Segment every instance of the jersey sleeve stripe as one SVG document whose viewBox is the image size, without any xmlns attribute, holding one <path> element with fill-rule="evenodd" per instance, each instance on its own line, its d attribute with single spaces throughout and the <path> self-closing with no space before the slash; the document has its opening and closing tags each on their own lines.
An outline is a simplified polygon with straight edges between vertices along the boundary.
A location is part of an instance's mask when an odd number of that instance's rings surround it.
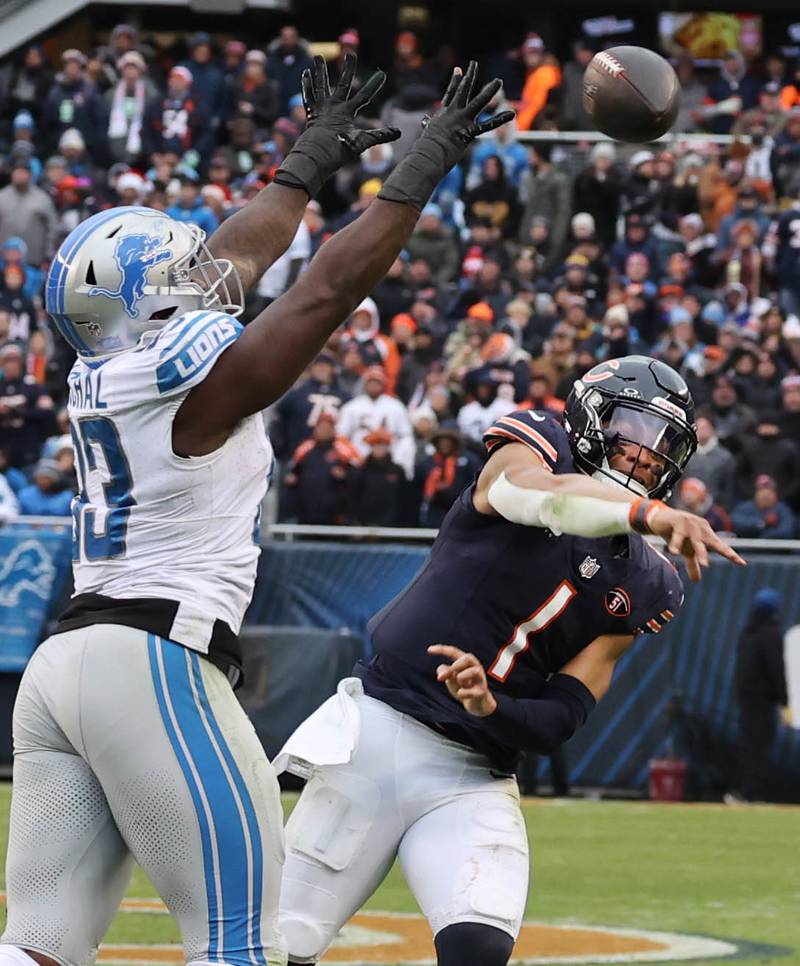
<svg viewBox="0 0 800 966">
<path fill-rule="evenodd" d="M 546 438 L 522 421 L 510 416 L 505 416 L 497 421 L 497 425 L 510 427 L 518 430 L 526 435 L 555 463 L 558 459 L 558 454 L 555 448 Z"/>
<path fill-rule="evenodd" d="M 553 468 L 549 464 L 547 460 L 540 450 L 533 445 L 529 440 L 521 438 L 517 433 L 497 428 L 494 428 L 488 431 L 487 437 L 485 442 L 488 450 L 491 452 L 506 440 L 525 444 L 535 454 L 544 468 L 549 472 L 553 472 Z M 493 438 L 494 437 L 503 437 L 503 439 Z"/>
<path fill-rule="evenodd" d="M 198 325 L 206 321 L 213 314 L 210 312 L 205 312 L 191 318 L 178 328 L 176 325 L 175 329 L 165 328 L 151 345 L 152 349 L 164 336 L 168 336 L 168 341 L 165 342 L 159 353 L 159 358 L 162 359 L 174 349 L 183 338 L 185 334 Z"/>
<path fill-rule="evenodd" d="M 218 313 L 209 313 L 209 315 L 198 316 L 190 328 L 181 333 L 181 337 L 171 354 L 160 363 L 156 370 L 156 379 L 159 392 L 163 394 L 181 387 L 195 385 L 200 381 L 199 376 L 211 366 L 227 346 L 237 340 L 243 328 L 241 324 L 231 317 Z M 163 350 L 159 358 L 164 356 Z"/>
</svg>

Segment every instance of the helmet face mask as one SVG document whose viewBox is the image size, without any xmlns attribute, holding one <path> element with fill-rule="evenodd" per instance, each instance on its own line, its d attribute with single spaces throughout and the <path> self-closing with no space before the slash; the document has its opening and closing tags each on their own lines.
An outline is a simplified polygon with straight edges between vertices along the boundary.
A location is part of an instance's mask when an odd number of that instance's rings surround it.
<svg viewBox="0 0 800 966">
<path fill-rule="evenodd" d="M 697 445 L 694 423 L 694 407 L 688 390 L 680 376 L 665 364 L 646 357 L 632 356 L 599 364 L 577 381 L 567 400 L 564 418 L 576 466 L 581 471 L 611 485 L 622 486 L 639 495 L 655 498 L 667 497 L 677 483 Z"/>
<path fill-rule="evenodd" d="M 208 309 L 238 315 L 243 309 L 244 295 L 236 268 L 229 260 L 215 259 L 205 244 L 205 233 L 195 225 L 178 222 L 153 209 L 132 207 L 100 212 L 79 225 L 62 243 L 51 267 L 46 286 L 46 307 L 63 336 L 81 356 L 89 357 L 112 354 L 133 348 L 145 332 L 161 329 L 169 319 L 189 311 Z"/>
</svg>

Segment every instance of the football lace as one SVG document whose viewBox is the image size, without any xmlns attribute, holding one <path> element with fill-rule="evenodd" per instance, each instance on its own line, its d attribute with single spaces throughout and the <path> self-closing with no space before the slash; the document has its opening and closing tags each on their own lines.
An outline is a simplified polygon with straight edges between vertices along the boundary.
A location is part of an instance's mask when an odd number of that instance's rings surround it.
<svg viewBox="0 0 800 966">
<path fill-rule="evenodd" d="M 594 58 L 596 66 L 602 69 L 612 76 L 617 76 L 623 73 L 624 69 L 623 65 L 612 56 L 606 52 L 600 52 Z"/>
</svg>

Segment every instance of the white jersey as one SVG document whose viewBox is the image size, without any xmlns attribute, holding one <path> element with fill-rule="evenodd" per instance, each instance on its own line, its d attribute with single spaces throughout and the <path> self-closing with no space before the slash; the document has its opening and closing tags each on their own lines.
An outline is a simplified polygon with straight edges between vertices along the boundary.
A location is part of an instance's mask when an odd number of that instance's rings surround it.
<svg viewBox="0 0 800 966">
<path fill-rule="evenodd" d="M 216 618 L 224 621 L 237 633 L 252 595 L 258 556 L 258 516 L 274 458 L 260 414 L 245 418 L 222 447 L 207 456 L 182 458 L 172 448 L 172 422 L 187 393 L 207 376 L 217 358 L 239 337 L 243 326 L 227 314 L 195 310 L 170 321 L 162 330 L 147 334 L 135 349 L 103 360 L 78 359 L 68 377 L 70 418 L 80 490 L 72 505 L 75 594 L 95 593 L 119 599 L 160 598 L 180 602 L 171 637 L 178 642 L 205 653 Z"/>
</svg>

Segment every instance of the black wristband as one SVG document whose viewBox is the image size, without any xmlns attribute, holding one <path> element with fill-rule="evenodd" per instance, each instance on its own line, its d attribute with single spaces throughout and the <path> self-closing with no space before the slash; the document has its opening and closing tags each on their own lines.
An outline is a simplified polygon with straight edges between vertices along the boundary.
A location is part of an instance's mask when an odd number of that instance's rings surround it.
<svg viewBox="0 0 800 966">
<path fill-rule="evenodd" d="M 348 158 L 352 158 L 354 154 L 347 141 L 341 137 L 332 136 L 326 129 L 311 126 L 301 135 L 294 147 L 282 162 L 273 180 L 281 184 L 291 187 L 304 188 L 311 198 L 316 196 L 330 176 L 334 174 Z"/>
<path fill-rule="evenodd" d="M 449 155 L 452 151 L 452 146 L 439 141 L 437 137 L 424 134 L 387 178 L 378 194 L 381 199 L 396 202 L 410 204 L 420 210 L 425 206 L 436 187 L 455 162 L 450 160 Z"/>
</svg>

